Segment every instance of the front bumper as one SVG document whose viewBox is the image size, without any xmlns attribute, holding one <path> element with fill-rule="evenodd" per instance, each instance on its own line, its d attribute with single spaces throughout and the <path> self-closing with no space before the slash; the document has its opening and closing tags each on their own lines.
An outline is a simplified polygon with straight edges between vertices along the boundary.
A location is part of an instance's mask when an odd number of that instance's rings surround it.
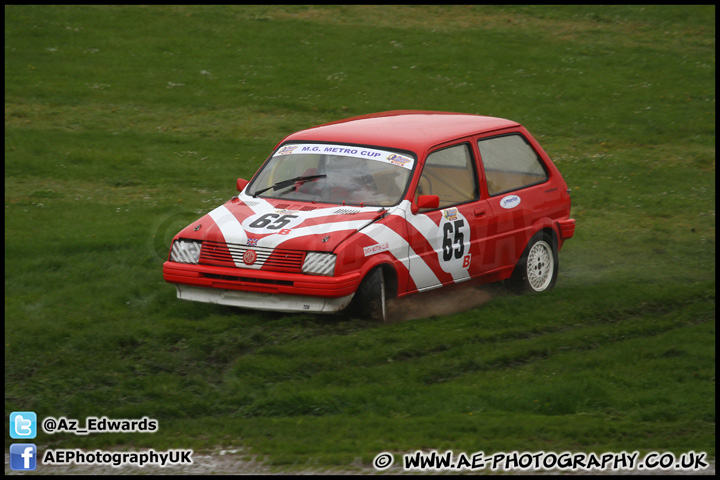
<svg viewBox="0 0 720 480">
<path fill-rule="evenodd" d="M 349 304 L 361 280 L 360 271 L 341 276 L 323 276 L 210 266 L 191 264 L 184 264 L 168 261 L 163 264 L 163 277 L 167 282 L 176 284 L 179 298 L 188 300 L 229 305 L 261 310 L 321 312 L 334 312 L 340 310 Z"/>
<path fill-rule="evenodd" d="M 324 297 L 264 293 L 190 286 L 184 285 L 176 285 L 178 298 L 185 300 L 226 305 L 258 310 L 265 310 L 285 312 L 334 313 L 346 308 L 353 298 L 354 294 L 336 298 L 322 298 Z"/>
</svg>

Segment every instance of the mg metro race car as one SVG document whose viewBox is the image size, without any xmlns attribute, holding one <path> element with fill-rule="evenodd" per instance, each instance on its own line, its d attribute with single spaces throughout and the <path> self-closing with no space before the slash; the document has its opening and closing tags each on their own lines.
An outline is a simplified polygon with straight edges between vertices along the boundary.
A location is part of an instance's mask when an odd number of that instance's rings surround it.
<svg viewBox="0 0 720 480">
<path fill-rule="evenodd" d="M 470 280 L 482 282 L 508 281 L 513 288 L 538 293 L 554 287 L 558 273 L 558 252 L 574 232 L 575 220 L 569 218 L 571 202 L 567 185 L 547 154 L 524 127 L 510 120 L 466 114 L 419 111 L 391 111 L 341 120 L 295 133 L 282 140 L 251 180 L 237 179 L 238 195 L 180 231 L 174 238 L 163 272 L 165 280 L 176 285 L 178 298 L 261 310 L 333 313 L 348 308 L 360 316 L 386 320 L 386 300 Z"/>
</svg>

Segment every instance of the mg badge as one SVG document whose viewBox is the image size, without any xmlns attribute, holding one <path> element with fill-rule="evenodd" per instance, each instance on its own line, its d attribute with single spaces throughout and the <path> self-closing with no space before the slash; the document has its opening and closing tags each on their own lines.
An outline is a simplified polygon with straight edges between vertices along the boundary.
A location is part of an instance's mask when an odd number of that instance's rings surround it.
<svg viewBox="0 0 720 480">
<path fill-rule="evenodd" d="M 257 258 L 257 257 L 256 253 L 252 250 L 247 250 L 244 254 L 243 256 L 243 260 L 246 265 L 250 265 L 254 264 Z"/>
</svg>

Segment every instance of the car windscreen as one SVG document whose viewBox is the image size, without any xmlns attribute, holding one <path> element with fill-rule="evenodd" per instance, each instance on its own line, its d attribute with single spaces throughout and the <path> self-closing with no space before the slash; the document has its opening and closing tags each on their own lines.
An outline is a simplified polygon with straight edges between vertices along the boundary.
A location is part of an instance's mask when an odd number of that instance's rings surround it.
<svg viewBox="0 0 720 480">
<path fill-rule="evenodd" d="M 415 160 L 410 154 L 366 147 L 333 144 L 301 143 L 282 145 L 258 173 L 246 192 L 250 195 L 266 198 L 279 198 L 288 200 L 372 206 L 392 206 L 400 202 L 410 179 Z"/>
</svg>

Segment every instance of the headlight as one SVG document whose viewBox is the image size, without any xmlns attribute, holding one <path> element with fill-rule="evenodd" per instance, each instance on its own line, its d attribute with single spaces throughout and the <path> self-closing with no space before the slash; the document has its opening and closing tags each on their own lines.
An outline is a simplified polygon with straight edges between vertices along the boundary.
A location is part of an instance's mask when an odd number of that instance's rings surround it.
<svg viewBox="0 0 720 480">
<path fill-rule="evenodd" d="M 199 260 L 202 242 L 193 240 L 181 239 L 177 239 L 173 244 L 170 255 L 170 259 L 175 262 L 184 263 L 197 264 Z"/>
<path fill-rule="evenodd" d="M 304 263 L 301 271 L 306 274 L 317 275 L 332 276 L 334 272 L 336 260 L 336 255 L 331 253 L 309 252 L 306 255 Z"/>
</svg>

